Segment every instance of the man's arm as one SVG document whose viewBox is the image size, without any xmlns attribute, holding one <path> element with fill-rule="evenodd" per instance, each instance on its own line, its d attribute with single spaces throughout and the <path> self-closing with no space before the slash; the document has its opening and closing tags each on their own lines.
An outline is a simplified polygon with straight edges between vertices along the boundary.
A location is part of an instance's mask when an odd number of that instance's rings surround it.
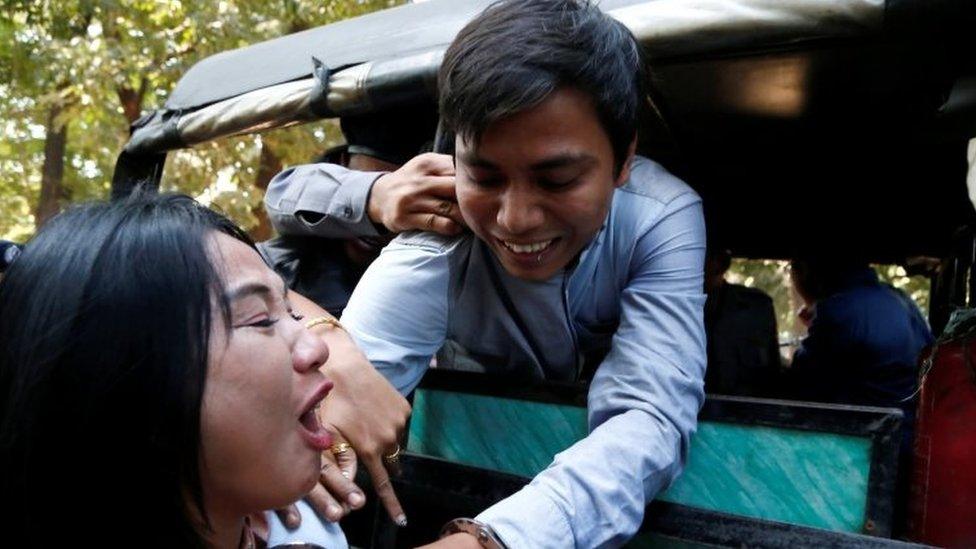
<svg viewBox="0 0 976 549">
<path fill-rule="evenodd" d="M 311 235 L 329 238 L 376 236 L 382 231 L 398 232 L 413 229 L 428 230 L 452 236 L 462 230 L 463 222 L 457 207 L 454 186 L 454 168 L 450 155 L 424 154 L 414 158 L 393 172 L 364 172 L 352 170 L 337 165 L 322 163 L 297 166 L 281 172 L 270 182 L 265 197 L 265 205 L 272 224 L 279 233 L 285 235 Z"/>
<path fill-rule="evenodd" d="M 597 370 L 588 395 L 589 436 L 557 455 L 553 463 L 521 491 L 483 512 L 477 519 L 491 526 L 509 547 L 578 547 L 619 546 L 628 540 L 640 526 L 646 503 L 672 482 L 682 470 L 704 395 L 705 342 L 702 313 L 705 298 L 702 292 L 705 233 L 700 201 L 689 192 L 668 204 L 661 219 L 638 240 L 629 281 L 622 294 L 620 325 L 613 339 L 611 351 Z"/>
<path fill-rule="evenodd" d="M 444 342 L 447 324 L 447 293 L 449 270 L 445 249 L 439 237 L 428 235 L 419 238 L 433 243 L 416 242 L 418 235 L 414 235 L 411 242 L 405 244 L 403 236 L 388 245 L 365 273 L 353 293 L 341 319 L 342 323 L 376 369 L 404 395 L 416 387 L 429 365 L 431 358 Z"/>
<path fill-rule="evenodd" d="M 373 185 L 383 172 L 357 172 L 334 164 L 318 163 L 292 167 L 276 175 L 269 184 L 264 199 L 269 218 L 276 230 L 282 235 L 313 235 L 329 238 L 344 238 L 364 236 L 375 236 L 380 233 L 367 215 L 368 199 Z"/>
<path fill-rule="evenodd" d="M 382 458 L 395 447 L 409 417 L 410 405 L 372 366 L 344 329 L 325 323 L 308 328 L 323 337 L 330 349 L 329 358 L 322 368 L 324 374 L 335 382 L 335 387 L 320 409 L 320 420 L 338 436 L 336 442 L 349 442 L 355 451 L 337 457 L 325 451 L 320 484 L 308 495 L 308 499 L 323 517 L 336 522 L 351 509 L 359 509 L 365 501 L 362 493 L 351 480 L 355 477 L 358 456 L 367 468 L 381 502 L 395 521 L 403 515 L 403 510 L 390 483 L 381 483 L 388 476 Z M 308 320 L 332 317 L 316 304 L 294 292 L 288 292 L 293 308 Z"/>
</svg>

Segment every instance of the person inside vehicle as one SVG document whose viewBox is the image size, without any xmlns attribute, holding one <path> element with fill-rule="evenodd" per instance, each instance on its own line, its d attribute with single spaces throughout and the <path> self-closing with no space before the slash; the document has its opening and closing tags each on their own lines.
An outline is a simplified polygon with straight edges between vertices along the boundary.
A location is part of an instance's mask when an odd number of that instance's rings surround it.
<svg viewBox="0 0 976 549">
<path fill-rule="evenodd" d="M 284 171 L 270 182 L 266 197 L 270 221 L 282 235 L 257 245 L 259 250 L 277 272 L 283 276 L 291 289 L 313 301 L 335 316 L 340 316 L 359 278 L 381 249 L 397 231 L 416 228 L 432 228 L 455 234 L 459 220 L 452 183 L 428 178 L 409 179 L 387 174 L 395 171 L 429 146 L 435 134 L 437 115 L 434 105 L 420 103 L 382 112 L 343 117 L 340 124 L 347 144 L 326 151 L 316 162 Z M 319 165 L 324 163 L 343 166 L 366 175 L 345 182 L 340 193 L 335 181 L 322 175 Z M 297 187 L 278 185 L 281 178 L 307 178 L 316 182 L 302 188 L 301 195 L 288 194 Z"/>
<path fill-rule="evenodd" d="M 439 75 L 440 113 L 446 129 L 456 134 L 454 157 L 430 154 L 412 160 L 419 172 L 445 178 L 454 177 L 460 214 L 473 233 L 450 237 L 427 232 L 406 232 L 389 244 L 365 273 L 344 312 L 342 322 L 378 370 L 406 395 L 417 385 L 438 349 L 448 343 L 452 355 L 481 365 L 483 371 L 517 380 L 579 380 L 583 372 L 594 371 L 588 396 L 589 436 L 555 457 L 554 462 L 521 491 L 481 513 L 474 524 L 491 534 L 491 543 L 513 547 L 588 547 L 621 545 L 638 530 L 646 504 L 681 472 L 704 394 L 705 340 L 702 320 L 705 232 L 700 199 L 690 188 L 653 161 L 635 155 L 639 114 L 647 99 L 644 62 L 638 43 L 626 28 L 591 4 L 575 0 L 498 1 L 470 22 L 448 47 Z M 470 532 L 451 535 L 434 544 L 439 547 L 479 547 L 479 540 Z M 342 182 L 367 176 L 325 165 L 317 177 Z M 276 181 L 294 196 L 315 183 L 309 178 L 292 176 Z"/>
<path fill-rule="evenodd" d="M 759 397 L 772 395 L 781 369 L 775 311 L 771 297 L 761 290 L 727 282 L 725 275 L 731 264 L 731 252 L 717 243 L 709 243 L 705 264 L 705 292 L 707 296 L 704 312 L 704 318 L 707 341 L 708 366 L 705 376 L 705 389 L 707 393 Z"/>
<path fill-rule="evenodd" d="M 802 341 L 786 374 L 787 397 L 810 401 L 900 408 L 904 414 L 901 427 L 898 474 L 895 490 L 895 509 L 894 522 L 896 530 L 902 527 L 907 504 L 919 378 L 919 356 L 935 341 L 930 329 L 918 306 L 904 292 L 880 281 L 868 262 L 853 254 L 835 250 L 830 253 L 816 253 L 795 259 L 791 265 L 791 277 L 797 293 L 805 303 L 800 318 L 808 327 L 808 334 Z"/>
<path fill-rule="evenodd" d="M 835 253 L 796 258 L 791 264 L 791 277 L 798 294 L 804 301 L 803 315 L 809 331 L 794 355 L 789 374 L 792 395 L 803 400 L 901 408 L 906 416 L 907 438 L 914 415 L 913 397 L 917 389 L 919 357 L 924 348 L 934 342 L 931 330 L 916 304 L 903 293 L 882 282 L 867 262 L 851 254 Z"/>
<path fill-rule="evenodd" d="M 0 498 L 6 513 L 3 543 L 10 547 L 74 546 L 85 540 L 101 547 L 256 547 L 267 510 L 284 506 L 304 496 L 321 478 L 320 454 L 333 445 L 333 436 L 319 421 L 316 410 L 334 385 L 319 369 L 344 357 L 332 355 L 324 339 L 305 326 L 296 303 L 291 303 L 281 278 L 266 266 L 246 234 L 224 218 L 182 195 L 134 196 L 127 200 L 72 208 L 46 223 L 0 281 Z M 327 539 L 331 548 L 347 546 L 339 526 L 308 521 L 302 534 Z M 300 305 L 314 315 L 323 311 L 305 302 Z M 362 501 L 364 495 L 344 478 Z"/>
</svg>

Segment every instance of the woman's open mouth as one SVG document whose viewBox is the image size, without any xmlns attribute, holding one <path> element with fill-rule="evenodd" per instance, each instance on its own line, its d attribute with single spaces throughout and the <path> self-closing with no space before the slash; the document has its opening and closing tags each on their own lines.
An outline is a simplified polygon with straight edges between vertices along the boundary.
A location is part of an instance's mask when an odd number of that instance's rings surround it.
<svg viewBox="0 0 976 549">
<path fill-rule="evenodd" d="M 318 407 L 322 401 L 331 389 L 333 385 L 331 381 L 325 381 L 315 392 L 306 405 L 305 410 L 299 417 L 299 422 L 302 434 L 311 447 L 321 452 L 329 448 L 333 442 L 333 436 L 319 421 L 317 414 Z"/>
</svg>

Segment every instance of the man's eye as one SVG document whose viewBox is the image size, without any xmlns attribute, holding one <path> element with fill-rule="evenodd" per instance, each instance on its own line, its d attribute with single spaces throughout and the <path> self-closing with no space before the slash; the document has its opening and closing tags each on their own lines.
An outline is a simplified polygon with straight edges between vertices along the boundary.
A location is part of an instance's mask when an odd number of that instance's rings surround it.
<svg viewBox="0 0 976 549">
<path fill-rule="evenodd" d="M 567 188 L 573 185 L 577 180 L 577 178 L 572 178 L 568 179 L 559 180 L 553 179 L 542 179 L 538 181 L 539 185 L 544 188 L 552 190 L 557 190 Z"/>
<path fill-rule="evenodd" d="M 289 314 L 294 320 L 299 321 L 303 320 L 305 318 L 304 315 L 297 313 L 293 311 L 289 311 Z"/>
<path fill-rule="evenodd" d="M 472 180 L 475 185 L 480 187 L 487 188 L 491 188 L 499 186 L 501 183 L 501 178 L 476 178 Z"/>
</svg>

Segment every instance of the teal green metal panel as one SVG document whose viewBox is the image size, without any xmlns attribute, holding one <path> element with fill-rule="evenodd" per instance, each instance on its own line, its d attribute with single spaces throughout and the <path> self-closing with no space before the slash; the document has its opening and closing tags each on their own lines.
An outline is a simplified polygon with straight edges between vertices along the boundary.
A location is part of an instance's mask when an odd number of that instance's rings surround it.
<svg viewBox="0 0 976 549">
<path fill-rule="evenodd" d="M 643 533 L 635 537 L 628 542 L 625 547 L 628 549 L 713 549 L 722 546 L 684 540 L 672 537 L 664 536 L 653 533 Z"/>
<path fill-rule="evenodd" d="M 587 435 L 586 412 L 583 408 L 433 390 L 418 390 L 415 394 L 407 448 L 413 452 L 442 458 L 455 462 L 530 477 L 534 476 L 550 464 L 554 455 Z"/>
<path fill-rule="evenodd" d="M 701 423 L 692 444 L 685 472 L 673 486 L 658 497 L 663 500 L 696 507 L 838 531 L 861 532 L 864 522 L 870 461 L 870 440 L 866 438 L 762 427 L 716 423 Z"/>
<path fill-rule="evenodd" d="M 871 440 L 852 436 L 703 421 L 694 437 L 685 471 L 672 487 L 658 496 L 663 500 L 707 509 L 837 531 L 861 532 L 866 506 Z M 554 455 L 587 435 L 584 408 L 433 390 L 418 390 L 415 396 L 408 446 L 409 451 L 478 467 L 532 477 L 550 464 Z"/>
</svg>

